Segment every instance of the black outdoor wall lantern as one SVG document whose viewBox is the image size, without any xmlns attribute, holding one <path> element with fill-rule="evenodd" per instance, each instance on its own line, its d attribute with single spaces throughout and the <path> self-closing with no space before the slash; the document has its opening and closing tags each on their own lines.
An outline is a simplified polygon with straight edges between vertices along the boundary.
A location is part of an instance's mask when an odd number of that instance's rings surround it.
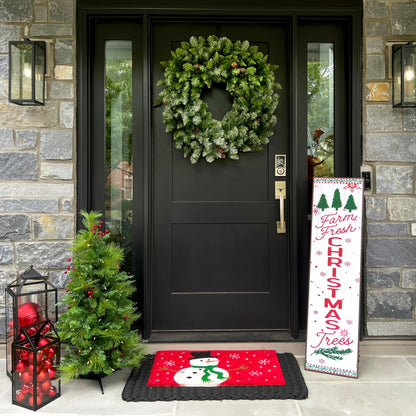
<svg viewBox="0 0 416 416">
<path fill-rule="evenodd" d="M 13 366 L 16 362 L 13 358 L 13 345 L 23 340 L 22 347 L 28 342 L 26 337 L 35 335 L 46 320 L 49 320 L 42 329 L 42 335 L 47 334 L 53 324 L 57 321 L 58 315 L 57 298 L 58 300 L 57 288 L 44 278 L 32 267 L 21 273 L 19 278 L 12 282 L 6 287 L 5 294 L 6 320 L 6 368 L 7 374 L 11 379 L 15 370 Z"/>
<path fill-rule="evenodd" d="M 393 44 L 392 61 L 393 85 L 393 108 L 416 107 L 416 45 L 409 41 L 407 44 Z"/>
<path fill-rule="evenodd" d="M 43 41 L 32 41 L 26 38 L 22 41 L 9 41 L 9 101 L 16 104 L 23 105 L 44 105 L 45 101 L 45 82 L 46 60 L 46 43 Z"/>
</svg>

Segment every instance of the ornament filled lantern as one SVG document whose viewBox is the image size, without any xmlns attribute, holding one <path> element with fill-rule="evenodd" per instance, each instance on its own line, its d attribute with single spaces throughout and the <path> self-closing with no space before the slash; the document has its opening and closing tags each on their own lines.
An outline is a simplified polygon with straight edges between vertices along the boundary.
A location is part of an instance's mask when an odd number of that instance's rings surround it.
<svg viewBox="0 0 416 416">
<path fill-rule="evenodd" d="M 22 41 L 9 41 L 9 101 L 16 104 L 23 105 L 44 105 L 45 99 L 45 81 L 46 59 L 46 43 L 43 41 L 32 41 L 26 38 Z"/>
<path fill-rule="evenodd" d="M 34 336 L 37 332 L 40 326 L 47 321 L 42 331 L 53 330 L 53 326 L 56 322 L 58 317 L 58 311 L 57 302 L 58 298 L 57 289 L 49 282 L 44 278 L 32 266 L 6 287 L 5 296 L 6 318 L 6 365 L 7 375 L 11 378 L 16 369 L 12 367 L 16 363 L 12 356 L 13 350 L 13 344 L 22 341 L 26 342 L 27 336 Z"/>
<path fill-rule="evenodd" d="M 393 81 L 393 108 L 416 107 L 416 45 L 411 42 L 404 44 L 397 44 L 393 45 L 392 65 Z"/>
<path fill-rule="evenodd" d="M 34 324 L 21 328 L 19 337 L 12 345 L 13 368 L 12 373 L 12 403 L 33 410 L 37 410 L 60 396 L 60 381 L 57 377 L 57 370 L 60 360 L 60 340 L 55 328 L 49 319 L 45 318 Z"/>
</svg>

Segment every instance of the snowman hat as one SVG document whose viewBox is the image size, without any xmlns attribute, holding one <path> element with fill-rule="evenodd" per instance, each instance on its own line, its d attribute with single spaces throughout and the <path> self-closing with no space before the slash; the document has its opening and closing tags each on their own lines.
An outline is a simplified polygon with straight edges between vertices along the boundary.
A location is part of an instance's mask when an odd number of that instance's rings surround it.
<svg viewBox="0 0 416 416">
<path fill-rule="evenodd" d="M 190 352 L 190 356 L 191 355 L 193 359 L 208 358 L 217 358 L 216 356 L 212 356 L 212 355 L 211 351 L 197 351 L 195 352 Z"/>
</svg>

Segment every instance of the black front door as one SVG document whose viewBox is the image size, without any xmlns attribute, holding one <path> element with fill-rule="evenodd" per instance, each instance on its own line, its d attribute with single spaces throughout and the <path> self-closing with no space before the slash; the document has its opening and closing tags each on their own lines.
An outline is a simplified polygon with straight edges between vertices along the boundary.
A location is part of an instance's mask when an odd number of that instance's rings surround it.
<svg viewBox="0 0 416 416">
<path fill-rule="evenodd" d="M 264 10 L 251 17 L 247 9 L 239 18 L 228 12 L 209 13 L 201 11 L 194 14 L 155 12 L 148 14 L 138 10 L 116 17 L 113 9 L 94 15 L 88 7 L 80 12 L 78 114 L 78 200 L 80 208 L 101 210 L 113 235 L 124 247 L 127 257 L 124 267 L 135 275 L 137 283 L 137 301 L 141 311 L 144 336 L 156 341 L 209 340 L 281 340 L 296 337 L 306 321 L 309 254 L 308 241 L 310 205 L 308 201 L 308 188 L 314 176 L 357 176 L 360 162 L 360 56 L 359 51 L 360 19 L 352 16 L 332 16 L 329 11 L 321 18 L 303 13 L 268 13 Z M 193 36 L 221 36 L 256 44 L 273 65 L 279 65 L 274 75 L 282 87 L 276 114 L 278 122 L 268 145 L 258 152 L 240 154 L 240 160 L 218 160 L 211 164 L 202 159 L 194 165 L 174 147 L 171 134 L 166 133 L 162 117 L 163 107 L 154 107 L 160 90 L 156 83 L 163 77 L 163 67 L 160 62 L 169 60 L 172 51 Z M 205 93 L 204 98 L 213 117 L 219 121 L 230 108 L 233 101 L 222 88 L 215 87 Z M 275 155 L 285 155 L 287 162 L 286 176 L 277 177 L 275 170 Z M 275 196 L 275 181 L 283 182 L 287 189 L 282 209 Z M 285 233 L 277 233 L 278 223 L 285 219 Z"/>
<path fill-rule="evenodd" d="M 154 108 L 152 116 L 154 169 L 153 173 L 154 221 L 152 298 L 152 328 L 154 332 L 173 331 L 244 331 L 285 330 L 289 328 L 290 288 L 288 237 L 290 222 L 286 217 L 286 233 L 278 234 L 276 221 L 280 219 L 279 204 L 274 195 L 275 173 L 275 155 L 288 154 L 288 137 L 287 54 L 287 25 L 279 21 L 268 23 L 207 23 L 201 22 L 153 23 L 152 66 L 153 97 L 154 102 L 160 90 L 155 85 L 163 75 L 163 68 L 159 62 L 169 60 L 170 52 L 192 36 L 225 36 L 233 40 L 248 40 L 269 57 L 269 62 L 280 66 L 275 75 L 282 88 L 277 112 L 278 124 L 268 145 L 258 152 L 242 154 L 239 160 L 221 160 L 210 164 L 202 160 L 193 166 L 182 152 L 174 148 L 171 134 L 166 133 L 162 118 L 162 108 Z M 214 88 L 204 97 L 214 118 L 221 119 L 232 103 L 223 90 Z M 290 192 L 287 193 L 286 209 L 290 200 Z M 288 181 L 288 176 L 280 179 Z"/>
</svg>

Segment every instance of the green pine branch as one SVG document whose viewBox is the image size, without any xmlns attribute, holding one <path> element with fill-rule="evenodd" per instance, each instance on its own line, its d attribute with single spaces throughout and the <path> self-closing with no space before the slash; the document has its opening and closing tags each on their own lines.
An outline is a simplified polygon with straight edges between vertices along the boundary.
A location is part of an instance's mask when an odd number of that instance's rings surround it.
<svg viewBox="0 0 416 416">
<path fill-rule="evenodd" d="M 330 348 L 320 348 L 316 350 L 311 355 L 315 354 L 322 355 L 330 359 L 335 360 L 343 360 L 344 356 L 351 353 L 352 351 L 350 348 L 343 350 L 338 349 L 338 347 L 334 347 Z"/>
</svg>

